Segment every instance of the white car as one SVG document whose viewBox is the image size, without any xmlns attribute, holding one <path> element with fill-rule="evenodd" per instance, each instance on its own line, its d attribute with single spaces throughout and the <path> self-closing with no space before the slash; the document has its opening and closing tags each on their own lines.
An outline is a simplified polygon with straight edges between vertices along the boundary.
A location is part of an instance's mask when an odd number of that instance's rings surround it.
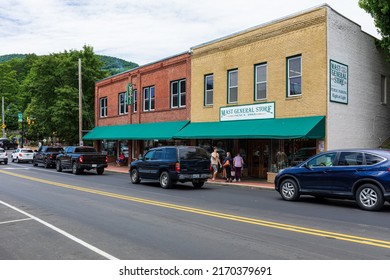
<svg viewBox="0 0 390 280">
<path fill-rule="evenodd" d="M 4 164 L 8 164 L 8 155 L 6 151 L 2 148 L 0 148 L 0 162 L 3 162 Z"/>
<path fill-rule="evenodd" d="M 12 153 L 11 157 L 13 163 L 15 161 L 19 163 L 20 162 L 32 162 L 34 153 L 33 150 L 29 149 L 22 148 L 18 148 Z"/>
</svg>

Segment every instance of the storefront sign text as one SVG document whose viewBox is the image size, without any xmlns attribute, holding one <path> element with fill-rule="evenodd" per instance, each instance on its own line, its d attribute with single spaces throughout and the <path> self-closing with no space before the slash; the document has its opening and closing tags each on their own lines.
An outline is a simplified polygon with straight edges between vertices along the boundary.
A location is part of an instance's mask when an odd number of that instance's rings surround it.
<svg viewBox="0 0 390 280">
<path fill-rule="evenodd" d="M 275 103 L 258 103 L 260 104 L 246 105 L 238 106 L 224 107 L 220 108 L 220 121 L 248 120 L 257 119 L 267 119 L 275 117 Z"/>
<path fill-rule="evenodd" d="M 335 102 L 341 103 L 348 104 L 348 66 L 337 62 L 332 60 L 330 60 L 330 101 Z"/>
</svg>

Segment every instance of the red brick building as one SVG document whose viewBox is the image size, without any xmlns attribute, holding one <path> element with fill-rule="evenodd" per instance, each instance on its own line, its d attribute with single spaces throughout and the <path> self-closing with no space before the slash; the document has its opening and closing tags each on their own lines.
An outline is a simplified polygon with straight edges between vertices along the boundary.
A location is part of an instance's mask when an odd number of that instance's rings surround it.
<svg viewBox="0 0 390 280">
<path fill-rule="evenodd" d="M 93 140 L 98 149 L 106 152 L 114 158 L 123 150 L 127 155 L 127 148 L 131 159 L 143 153 L 144 149 L 159 144 L 155 142 L 167 144 L 173 141 L 171 136 L 184 126 L 190 121 L 191 104 L 190 97 L 190 80 L 191 68 L 190 55 L 186 52 L 112 76 L 97 82 L 95 86 L 95 128 L 84 136 L 83 140 Z M 131 102 L 127 99 L 129 95 Z"/>
</svg>

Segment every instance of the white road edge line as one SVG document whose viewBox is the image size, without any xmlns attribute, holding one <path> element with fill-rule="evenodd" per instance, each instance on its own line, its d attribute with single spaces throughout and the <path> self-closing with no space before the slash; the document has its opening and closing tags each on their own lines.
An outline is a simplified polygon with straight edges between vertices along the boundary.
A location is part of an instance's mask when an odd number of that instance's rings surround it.
<svg viewBox="0 0 390 280">
<path fill-rule="evenodd" d="M 13 220 L 10 221 L 0 222 L 0 226 L 1 224 L 5 224 L 19 222 L 30 220 L 32 220 L 32 218 L 27 218 L 23 219 Z"/>
<path fill-rule="evenodd" d="M 26 212 L 11 205 L 0 200 L 0 203 L 18 212 L 23 214 L 40 223 L 61 234 L 77 243 L 106 258 L 110 260 L 119 260 L 119 259 L 113 256 L 82 240 L 70 234 L 59 228 L 55 227 L 55 226 L 40 219 Z"/>
</svg>

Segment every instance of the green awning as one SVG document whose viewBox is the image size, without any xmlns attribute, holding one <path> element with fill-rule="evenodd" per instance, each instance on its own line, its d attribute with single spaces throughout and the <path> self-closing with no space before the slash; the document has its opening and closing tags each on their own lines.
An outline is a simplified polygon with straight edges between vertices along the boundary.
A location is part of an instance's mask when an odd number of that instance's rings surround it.
<svg viewBox="0 0 390 280">
<path fill-rule="evenodd" d="M 176 139 L 252 139 L 256 138 L 261 139 L 297 139 L 301 138 L 310 139 L 323 139 L 325 136 L 325 116 L 314 116 L 312 117 L 286 118 L 276 119 L 251 120 L 235 121 L 213 122 L 207 122 L 191 123 L 178 132 L 174 137 Z"/>
<path fill-rule="evenodd" d="M 172 139 L 175 134 L 190 122 L 188 121 L 178 121 L 174 122 L 159 122 L 153 123 L 131 124 L 111 126 L 100 126 L 96 127 L 91 131 L 86 134 L 83 138 L 83 140 L 151 140 L 155 139 L 162 140 L 167 140 Z"/>
</svg>

